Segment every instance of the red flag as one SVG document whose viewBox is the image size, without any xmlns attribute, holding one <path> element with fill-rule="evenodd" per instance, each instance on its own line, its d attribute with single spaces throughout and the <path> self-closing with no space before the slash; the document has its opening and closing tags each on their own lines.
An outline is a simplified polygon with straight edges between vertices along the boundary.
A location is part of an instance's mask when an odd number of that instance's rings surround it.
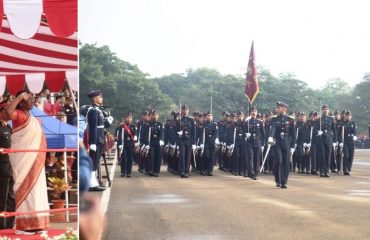
<svg viewBox="0 0 370 240">
<path fill-rule="evenodd" d="M 257 71 L 255 63 L 254 43 L 253 41 L 252 43 L 249 59 L 247 73 L 246 79 L 245 94 L 248 99 L 248 101 L 252 104 L 256 97 L 259 91 L 259 86 L 257 76 Z"/>
</svg>

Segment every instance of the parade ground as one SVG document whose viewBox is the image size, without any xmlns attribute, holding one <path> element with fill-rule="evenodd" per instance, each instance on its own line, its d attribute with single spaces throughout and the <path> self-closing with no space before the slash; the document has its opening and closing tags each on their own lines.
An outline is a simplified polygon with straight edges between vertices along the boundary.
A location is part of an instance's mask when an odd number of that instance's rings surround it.
<svg viewBox="0 0 370 240">
<path fill-rule="evenodd" d="M 167 172 L 166 166 L 162 166 L 162 171 L 159 178 L 146 176 L 137 172 L 137 166 L 134 166 L 132 178 L 120 178 L 120 166 L 111 165 L 111 172 L 115 174 L 112 187 L 103 193 L 92 193 L 102 197 L 102 206 L 106 209 L 107 225 L 103 239 L 210 239 L 214 240 L 227 239 L 370 239 L 370 150 L 356 150 L 354 164 L 351 176 L 332 174 L 330 178 L 321 178 L 317 176 L 302 174 L 291 174 L 289 178 L 288 189 L 276 188 L 272 175 L 261 174 L 256 181 L 218 171 L 216 166 L 213 177 L 196 175 L 194 172 L 189 179 L 182 179 Z"/>
</svg>

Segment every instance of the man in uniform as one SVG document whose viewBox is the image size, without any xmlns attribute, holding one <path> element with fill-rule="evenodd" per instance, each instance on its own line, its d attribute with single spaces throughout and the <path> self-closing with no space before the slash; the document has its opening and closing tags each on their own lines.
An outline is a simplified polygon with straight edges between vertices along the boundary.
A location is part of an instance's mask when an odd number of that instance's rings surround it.
<svg viewBox="0 0 370 240">
<path fill-rule="evenodd" d="M 132 169 L 132 165 L 134 158 L 134 149 L 137 139 L 136 133 L 136 129 L 135 125 L 132 124 L 132 114 L 128 113 L 125 117 L 123 122 L 118 132 L 118 139 L 117 143 L 119 147 L 122 151 L 122 154 L 120 159 L 121 161 L 121 172 L 120 176 L 130 178 L 131 176 Z"/>
<path fill-rule="evenodd" d="M 138 132 L 137 137 L 138 135 L 138 150 L 136 154 L 137 155 L 138 165 L 138 171 L 141 173 L 145 172 L 144 171 L 144 167 L 145 163 L 143 155 L 144 145 L 144 141 L 143 141 L 145 137 L 144 138 L 145 126 L 147 122 L 148 114 L 147 110 L 141 113 L 141 119 L 137 122 L 136 127 Z"/>
<path fill-rule="evenodd" d="M 105 187 L 99 185 L 96 176 L 97 169 L 100 167 L 100 159 L 102 155 L 104 147 L 105 139 L 105 133 L 104 128 L 109 126 L 113 121 L 113 117 L 109 117 L 105 119 L 103 114 L 99 107 L 99 106 L 103 104 L 103 99 L 102 94 L 100 90 L 91 91 L 88 95 L 92 102 L 92 106 L 88 109 L 87 115 L 89 146 L 89 155 L 93 162 L 93 168 L 91 173 L 90 182 L 90 187 L 89 191 L 104 191 Z"/>
<path fill-rule="evenodd" d="M 218 154 L 218 158 L 219 170 L 223 171 L 224 169 L 224 158 L 225 158 L 224 154 L 225 142 L 226 124 L 227 120 L 228 112 L 223 112 L 222 115 L 222 119 L 217 123 L 219 132 L 219 140 L 220 142 L 217 154 Z"/>
<path fill-rule="evenodd" d="M 203 155 L 203 164 L 201 170 L 201 174 L 204 175 L 212 176 L 215 158 L 215 145 L 220 143 L 219 142 L 218 129 L 217 125 L 213 120 L 213 116 L 211 112 L 207 112 L 205 121 L 203 125 L 202 133 L 201 148 L 204 154 Z M 203 141 L 204 138 L 204 143 Z"/>
<path fill-rule="evenodd" d="M 293 152 L 295 143 L 295 137 L 294 120 L 286 114 L 287 109 L 288 105 L 282 102 L 277 102 L 277 116 L 272 117 L 271 122 L 271 129 L 269 133 L 268 143 L 271 144 L 276 143 L 273 147 L 274 152 L 275 168 L 274 172 L 275 176 L 276 187 L 287 188 L 288 177 L 289 173 L 289 155 Z"/>
<path fill-rule="evenodd" d="M 181 178 L 188 178 L 189 174 L 190 160 L 192 152 L 196 150 L 196 132 L 194 119 L 191 117 L 189 117 L 189 105 L 183 105 L 181 109 L 180 127 L 178 132 L 179 138 L 179 147 L 180 153 L 179 166 L 179 170 Z"/>
<path fill-rule="evenodd" d="M 250 114 L 251 118 L 246 121 L 246 135 L 245 133 L 246 144 L 248 172 L 248 175 L 251 179 L 256 180 L 260 169 L 260 165 L 261 147 L 263 143 L 263 139 L 265 138 L 265 131 L 263 123 L 261 120 L 257 119 L 257 108 L 252 105 Z"/>
<path fill-rule="evenodd" d="M 311 127 L 307 121 L 306 113 L 302 112 L 300 114 L 300 123 L 299 125 L 297 124 L 298 131 L 297 129 L 298 134 L 296 152 L 297 159 L 298 165 L 298 173 L 305 173 L 305 171 L 308 175 L 310 172 L 309 151 L 311 147 Z"/>
<path fill-rule="evenodd" d="M 150 122 L 149 126 L 150 130 L 150 135 L 149 144 L 150 148 L 149 153 L 149 175 L 151 176 L 158 177 L 159 175 L 161 165 L 162 153 L 162 147 L 164 146 L 164 142 L 163 125 L 162 123 L 157 120 L 159 120 L 159 116 L 157 112 L 158 111 L 152 110 L 150 113 Z"/>
<path fill-rule="evenodd" d="M 169 150 L 168 151 L 168 156 L 167 154 L 168 162 L 168 172 L 175 174 L 179 173 L 178 172 L 178 163 L 176 154 L 176 150 L 178 146 L 178 137 L 177 132 L 179 131 L 179 127 L 178 122 L 179 112 L 172 111 L 170 115 L 174 118 L 168 121 L 165 126 L 164 136 L 164 140 L 165 144 Z"/>
<path fill-rule="evenodd" d="M 233 174 L 241 176 L 242 175 L 246 175 L 246 165 L 245 144 L 245 126 L 244 115 L 241 111 L 237 113 L 237 120 L 234 125 L 236 129 L 235 143 L 234 150 L 234 163 Z"/>
<path fill-rule="evenodd" d="M 14 184 L 12 167 L 10 162 L 9 155 L 4 153 L 0 155 L 0 212 L 15 212 L 16 208 L 15 196 L 13 188 Z M 7 123 L 6 119 L 0 119 L 0 148 L 11 148 L 11 127 Z M 15 217 L 3 218 L 0 217 L 0 229 L 12 229 L 14 226 Z M 5 108 L 7 104 L 7 101 L 3 101 L 0 105 L 0 117 L 5 112 Z"/>
<path fill-rule="evenodd" d="M 339 145 L 343 152 L 343 169 L 344 175 L 350 175 L 351 170 L 354 156 L 355 142 L 356 141 L 357 141 L 356 131 L 357 127 L 355 123 L 356 122 L 350 121 L 352 120 L 352 116 L 350 111 L 345 112 L 345 117 L 341 127 L 338 133 Z"/>
<path fill-rule="evenodd" d="M 320 172 L 320 177 L 330 177 L 329 170 L 330 156 L 332 147 L 336 148 L 337 137 L 335 123 L 333 117 L 329 116 L 329 108 L 326 104 L 322 106 L 322 115 L 320 120 L 318 121 L 319 125 L 318 129 L 319 143 L 318 159 Z"/>
</svg>

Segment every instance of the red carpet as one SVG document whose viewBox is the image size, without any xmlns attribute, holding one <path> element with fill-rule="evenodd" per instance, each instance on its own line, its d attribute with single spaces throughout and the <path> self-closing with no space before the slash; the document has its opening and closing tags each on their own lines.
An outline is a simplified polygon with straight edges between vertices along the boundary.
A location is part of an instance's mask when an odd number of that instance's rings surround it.
<svg viewBox="0 0 370 240">
<path fill-rule="evenodd" d="M 0 237 L 4 237 L 5 236 L 11 239 L 16 239 L 16 238 L 24 240 L 42 240 L 45 238 L 40 237 L 40 235 L 39 234 L 31 235 L 19 235 L 15 234 L 15 230 L 13 229 L 3 229 L 5 230 L 0 230 Z M 66 230 L 64 229 L 47 229 L 48 233 L 48 236 L 51 237 L 65 233 Z"/>
</svg>

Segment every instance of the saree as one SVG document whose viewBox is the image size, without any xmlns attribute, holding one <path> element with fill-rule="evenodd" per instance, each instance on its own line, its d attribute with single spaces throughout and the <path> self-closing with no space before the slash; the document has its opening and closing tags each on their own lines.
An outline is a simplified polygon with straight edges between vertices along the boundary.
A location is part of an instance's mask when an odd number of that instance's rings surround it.
<svg viewBox="0 0 370 240">
<path fill-rule="evenodd" d="M 45 170 L 45 159 L 46 153 L 36 152 L 21 152 L 9 154 L 13 170 L 15 199 L 16 199 L 16 212 L 22 212 L 44 210 L 49 210 L 49 206 L 47 194 L 47 186 Z M 13 133 L 11 138 L 13 149 L 47 149 L 45 138 L 43 134 L 40 122 L 34 116 L 29 116 L 22 111 L 16 110 L 13 117 Z M 27 215 L 21 215 L 16 218 L 16 229 L 28 231 L 45 229 L 49 227 L 50 223 L 48 213 L 37 213 L 39 214 Z"/>
</svg>

